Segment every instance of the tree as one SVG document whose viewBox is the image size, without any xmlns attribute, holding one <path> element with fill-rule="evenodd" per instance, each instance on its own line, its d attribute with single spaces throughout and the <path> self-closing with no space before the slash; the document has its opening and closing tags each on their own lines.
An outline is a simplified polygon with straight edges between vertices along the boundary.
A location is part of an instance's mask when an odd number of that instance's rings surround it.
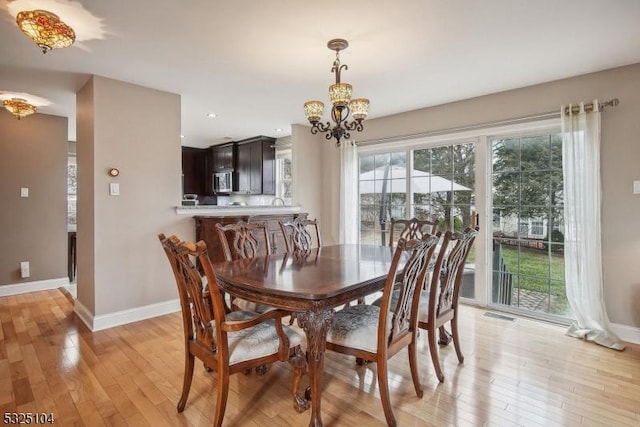
<svg viewBox="0 0 640 427">
<path fill-rule="evenodd" d="M 561 217 L 563 198 L 562 157 L 562 137 L 558 134 L 552 134 L 518 138 L 508 138 L 495 140 L 492 147 L 493 155 L 493 191 L 494 209 L 499 210 L 502 215 L 511 215 L 521 219 L 541 217 L 547 217 L 547 237 L 555 228 L 555 224 Z"/>
<path fill-rule="evenodd" d="M 472 191 L 452 191 L 434 192 L 426 194 L 415 193 L 414 204 L 429 206 L 430 216 L 434 219 L 442 220 L 441 230 L 452 229 L 456 230 L 471 224 L 472 208 L 474 204 L 475 170 L 475 145 L 471 143 L 462 144 L 418 150 L 414 151 L 414 169 L 427 172 L 434 176 L 440 176 L 455 183 L 468 187 Z M 458 214 L 462 217 L 460 222 L 453 220 Z"/>
</svg>

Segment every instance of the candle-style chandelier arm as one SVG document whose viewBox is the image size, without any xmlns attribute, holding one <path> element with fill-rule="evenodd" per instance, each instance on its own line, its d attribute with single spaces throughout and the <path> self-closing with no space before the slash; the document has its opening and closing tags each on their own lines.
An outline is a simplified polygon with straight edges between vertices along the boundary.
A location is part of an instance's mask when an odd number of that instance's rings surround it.
<svg viewBox="0 0 640 427">
<path fill-rule="evenodd" d="M 359 120 L 357 119 L 349 123 L 345 122 L 344 123 L 344 127 L 349 130 L 352 131 L 354 130 L 359 132 L 363 131 L 364 127 L 364 126 L 361 119 Z"/>
<path fill-rule="evenodd" d="M 311 132 L 312 134 L 316 134 L 319 132 L 326 132 L 330 130 L 331 129 L 330 124 L 330 122 L 323 123 L 321 122 L 314 122 L 316 123 L 312 123 Z"/>
</svg>

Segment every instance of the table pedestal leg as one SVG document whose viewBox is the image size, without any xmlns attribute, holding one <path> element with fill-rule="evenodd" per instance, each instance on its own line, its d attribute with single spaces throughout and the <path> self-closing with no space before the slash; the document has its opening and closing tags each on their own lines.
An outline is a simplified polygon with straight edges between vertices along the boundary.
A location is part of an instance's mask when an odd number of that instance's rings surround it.
<svg viewBox="0 0 640 427">
<path fill-rule="evenodd" d="M 298 324 L 302 327 L 306 334 L 307 338 L 307 352 L 310 381 L 311 403 L 311 419 L 309 425 L 311 427 L 321 427 L 323 424 L 321 418 L 321 392 L 323 383 L 324 365 L 324 355 L 326 344 L 326 338 L 327 332 L 333 320 L 334 310 L 330 309 L 313 312 L 300 312 L 296 313 Z"/>
</svg>

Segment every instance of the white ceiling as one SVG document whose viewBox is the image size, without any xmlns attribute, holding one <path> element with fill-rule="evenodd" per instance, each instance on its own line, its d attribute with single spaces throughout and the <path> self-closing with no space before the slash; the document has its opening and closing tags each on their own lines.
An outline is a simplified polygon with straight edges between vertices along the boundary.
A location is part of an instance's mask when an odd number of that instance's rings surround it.
<svg viewBox="0 0 640 427">
<path fill-rule="evenodd" d="M 311 2 L 296 0 L 190 0 L 186 1 L 146 0 L 124 1 L 17 0 L 0 2 L 0 95 L 14 92 L 30 94 L 50 101 L 40 112 L 70 117 L 70 139 L 75 140 L 75 94 L 91 73 L 181 95 L 183 145 L 206 146 L 223 141 L 261 135 L 279 137 L 288 135 L 292 123 L 307 123 L 301 106 L 309 98 L 328 102 L 327 88 L 334 78 L 330 71 L 335 54 L 325 46 L 329 38 L 346 38 L 351 45 L 340 57 L 349 67 L 341 79 L 354 85 L 354 96 L 371 99 L 370 118 L 377 117 L 620 66 L 640 62 L 640 0 L 401 0 L 363 0 Z M 76 29 L 78 40 L 71 48 L 54 50 L 44 55 L 15 25 L 15 10 L 39 8 L 53 11 Z M 217 118 L 207 118 L 208 112 L 216 112 Z"/>
</svg>

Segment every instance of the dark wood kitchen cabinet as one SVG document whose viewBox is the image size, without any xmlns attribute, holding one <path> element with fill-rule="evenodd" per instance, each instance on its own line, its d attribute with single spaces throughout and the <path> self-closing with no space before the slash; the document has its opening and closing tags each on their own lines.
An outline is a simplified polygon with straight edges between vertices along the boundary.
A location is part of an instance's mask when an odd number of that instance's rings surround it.
<svg viewBox="0 0 640 427">
<path fill-rule="evenodd" d="M 238 192 L 244 194 L 275 194 L 275 138 L 260 136 L 237 142 L 237 162 Z"/>
<path fill-rule="evenodd" d="M 235 153 L 235 144 L 231 143 L 221 145 L 212 147 L 213 154 L 213 158 L 214 172 L 224 172 L 229 171 L 234 169 Z"/>
<path fill-rule="evenodd" d="M 183 194 L 197 194 L 199 197 L 205 195 L 205 180 L 206 149 L 205 149 L 182 146 L 182 186 Z"/>
</svg>

